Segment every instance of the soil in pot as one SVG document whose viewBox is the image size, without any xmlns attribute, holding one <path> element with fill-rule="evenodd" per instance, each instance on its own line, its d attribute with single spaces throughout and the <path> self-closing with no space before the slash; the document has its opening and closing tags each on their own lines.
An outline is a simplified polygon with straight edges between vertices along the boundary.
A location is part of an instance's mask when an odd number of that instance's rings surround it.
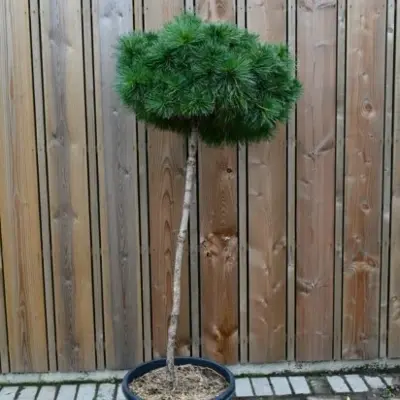
<svg viewBox="0 0 400 400">
<path fill-rule="evenodd" d="M 170 389 L 167 377 L 167 368 L 164 367 L 156 369 L 132 381 L 130 385 L 131 391 L 136 395 L 145 400 L 209 400 L 214 399 L 228 387 L 228 383 L 222 376 L 212 369 L 187 364 L 185 365 L 175 366 L 175 374 L 176 384 L 173 391 Z"/>
</svg>

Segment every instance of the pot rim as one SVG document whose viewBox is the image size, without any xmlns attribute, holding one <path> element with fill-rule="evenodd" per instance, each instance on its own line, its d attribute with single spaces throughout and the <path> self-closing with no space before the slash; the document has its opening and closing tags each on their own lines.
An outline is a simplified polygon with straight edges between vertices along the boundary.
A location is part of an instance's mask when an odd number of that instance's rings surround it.
<svg viewBox="0 0 400 400">
<path fill-rule="evenodd" d="M 175 365 L 185 365 L 189 364 L 211 368 L 222 376 L 227 382 L 229 386 L 213 400 L 224 400 L 231 399 L 235 392 L 235 379 L 232 372 L 225 366 L 214 361 L 199 357 L 175 357 Z M 144 375 L 149 372 L 166 365 L 166 358 L 160 358 L 152 360 L 140 364 L 126 373 L 122 382 L 122 389 L 124 394 L 127 399 L 136 400 L 143 400 L 133 393 L 129 388 L 129 386 L 133 379 Z"/>
</svg>

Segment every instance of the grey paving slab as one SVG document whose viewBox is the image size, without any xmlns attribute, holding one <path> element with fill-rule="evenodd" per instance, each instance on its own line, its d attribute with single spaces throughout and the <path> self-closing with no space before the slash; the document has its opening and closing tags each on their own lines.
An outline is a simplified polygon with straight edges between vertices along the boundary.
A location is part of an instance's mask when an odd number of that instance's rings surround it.
<svg viewBox="0 0 400 400">
<path fill-rule="evenodd" d="M 311 394 L 311 391 L 309 386 L 305 377 L 299 376 L 292 376 L 294 377 L 289 377 L 290 384 L 291 384 L 295 394 Z"/>
<path fill-rule="evenodd" d="M 119 384 L 118 390 L 116 396 L 116 400 L 126 400 L 122 390 L 122 386 L 120 385 Z"/>
<path fill-rule="evenodd" d="M 18 396 L 18 400 L 34 400 L 38 391 L 38 387 L 32 386 L 28 386 L 30 387 L 26 387 L 22 388 Z"/>
<path fill-rule="evenodd" d="M 0 400 L 14 400 L 14 399 L 16 395 L 19 390 L 19 387 L 16 386 L 12 387 L 6 387 L 0 390 Z"/>
<path fill-rule="evenodd" d="M 115 384 L 104 383 L 104 384 L 99 385 L 97 394 L 96 399 L 101 400 L 108 400 L 113 399 L 117 388 Z"/>
<path fill-rule="evenodd" d="M 328 376 L 327 379 L 332 389 L 335 393 L 345 393 L 350 392 L 350 390 L 343 378 L 339 376 Z"/>
<path fill-rule="evenodd" d="M 56 394 L 57 388 L 54 386 L 42 386 L 39 391 L 39 392 L 38 396 L 36 400 L 53 400 L 56 398 Z"/>
<path fill-rule="evenodd" d="M 235 380 L 236 390 L 236 395 L 237 397 L 241 397 L 252 396 L 253 392 L 249 378 L 239 378 Z"/>
<path fill-rule="evenodd" d="M 273 395 L 273 392 L 270 384 L 267 378 L 265 377 L 255 377 L 257 378 L 252 378 L 251 381 L 254 391 L 255 395 L 260 396 L 269 396 Z"/>
<path fill-rule="evenodd" d="M 67 385 L 62 385 L 59 390 L 57 397 L 57 400 L 69 400 L 74 399 L 75 395 L 76 395 L 77 387 L 76 385 L 66 384 Z"/>
<path fill-rule="evenodd" d="M 379 378 L 381 377 L 373 376 L 364 376 L 364 379 L 367 383 L 372 389 L 378 389 L 385 388 L 386 386 L 386 384 Z"/>
<path fill-rule="evenodd" d="M 366 392 L 369 390 L 367 386 L 363 380 L 359 375 L 353 374 L 348 374 L 350 375 L 345 375 L 345 378 L 352 391 L 357 393 L 362 392 Z"/>
<path fill-rule="evenodd" d="M 288 380 L 284 377 L 273 377 L 269 379 L 271 383 L 274 391 L 276 395 L 288 395 L 292 393 Z"/>
<path fill-rule="evenodd" d="M 328 382 L 325 377 L 319 376 L 311 376 L 307 378 L 308 383 L 311 389 L 313 394 L 322 395 L 328 395 L 332 393 L 332 390 Z"/>
<path fill-rule="evenodd" d="M 76 400 L 91 400 L 95 399 L 96 391 L 97 387 L 96 384 L 81 384 L 78 388 L 78 390 Z"/>
</svg>

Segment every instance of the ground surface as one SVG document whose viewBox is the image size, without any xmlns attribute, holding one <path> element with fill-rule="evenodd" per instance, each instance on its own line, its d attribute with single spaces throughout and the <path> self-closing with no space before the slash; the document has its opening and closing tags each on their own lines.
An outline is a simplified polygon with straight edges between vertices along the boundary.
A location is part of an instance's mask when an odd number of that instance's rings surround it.
<svg viewBox="0 0 400 400">
<path fill-rule="evenodd" d="M 353 375 L 339 375 L 323 377 L 319 376 L 296 376 L 268 378 L 264 377 L 250 378 L 236 378 L 237 400 L 254 399 L 262 399 L 337 400 L 400 399 L 400 391 L 392 388 L 392 376 L 388 375 L 376 376 Z M 95 384 L 85 383 L 84 384 L 47 385 L 37 386 L 33 385 L 27 386 L 6 386 L 0 389 L 0 400 L 91 400 L 95 399 L 102 400 L 124 400 L 119 384 L 107 383 Z"/>
</svg>

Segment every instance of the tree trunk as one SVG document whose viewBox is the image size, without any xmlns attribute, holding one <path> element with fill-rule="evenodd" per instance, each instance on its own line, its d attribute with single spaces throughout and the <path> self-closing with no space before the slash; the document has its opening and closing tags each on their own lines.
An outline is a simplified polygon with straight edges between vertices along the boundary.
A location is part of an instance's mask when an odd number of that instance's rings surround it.
<svg viewBox="0 0 400 400">
<path fill-rule="evenodd" d="M 181 280 L 181 275 L 182 261 L 184 249 L 184 244 L 186 239 L 187 233 L 190 210 L 193 184 L 195 167 L 196 167 L 196 155 L 198 143 L 198 133 L 196 129 L 194 129 L 191 134 L 189 140 L 189 151 L 186 168 L 185 184 L 185 188 L 182 213 L 181 222 L 177 242 L 173 278 L 173 303 L 168 332 L 167 357 L 167 364 L 169 380 L 172 388 L 175 386 L 174 364 L 174 358 L 176 335 L 180 310 Z"/>
</svg>

